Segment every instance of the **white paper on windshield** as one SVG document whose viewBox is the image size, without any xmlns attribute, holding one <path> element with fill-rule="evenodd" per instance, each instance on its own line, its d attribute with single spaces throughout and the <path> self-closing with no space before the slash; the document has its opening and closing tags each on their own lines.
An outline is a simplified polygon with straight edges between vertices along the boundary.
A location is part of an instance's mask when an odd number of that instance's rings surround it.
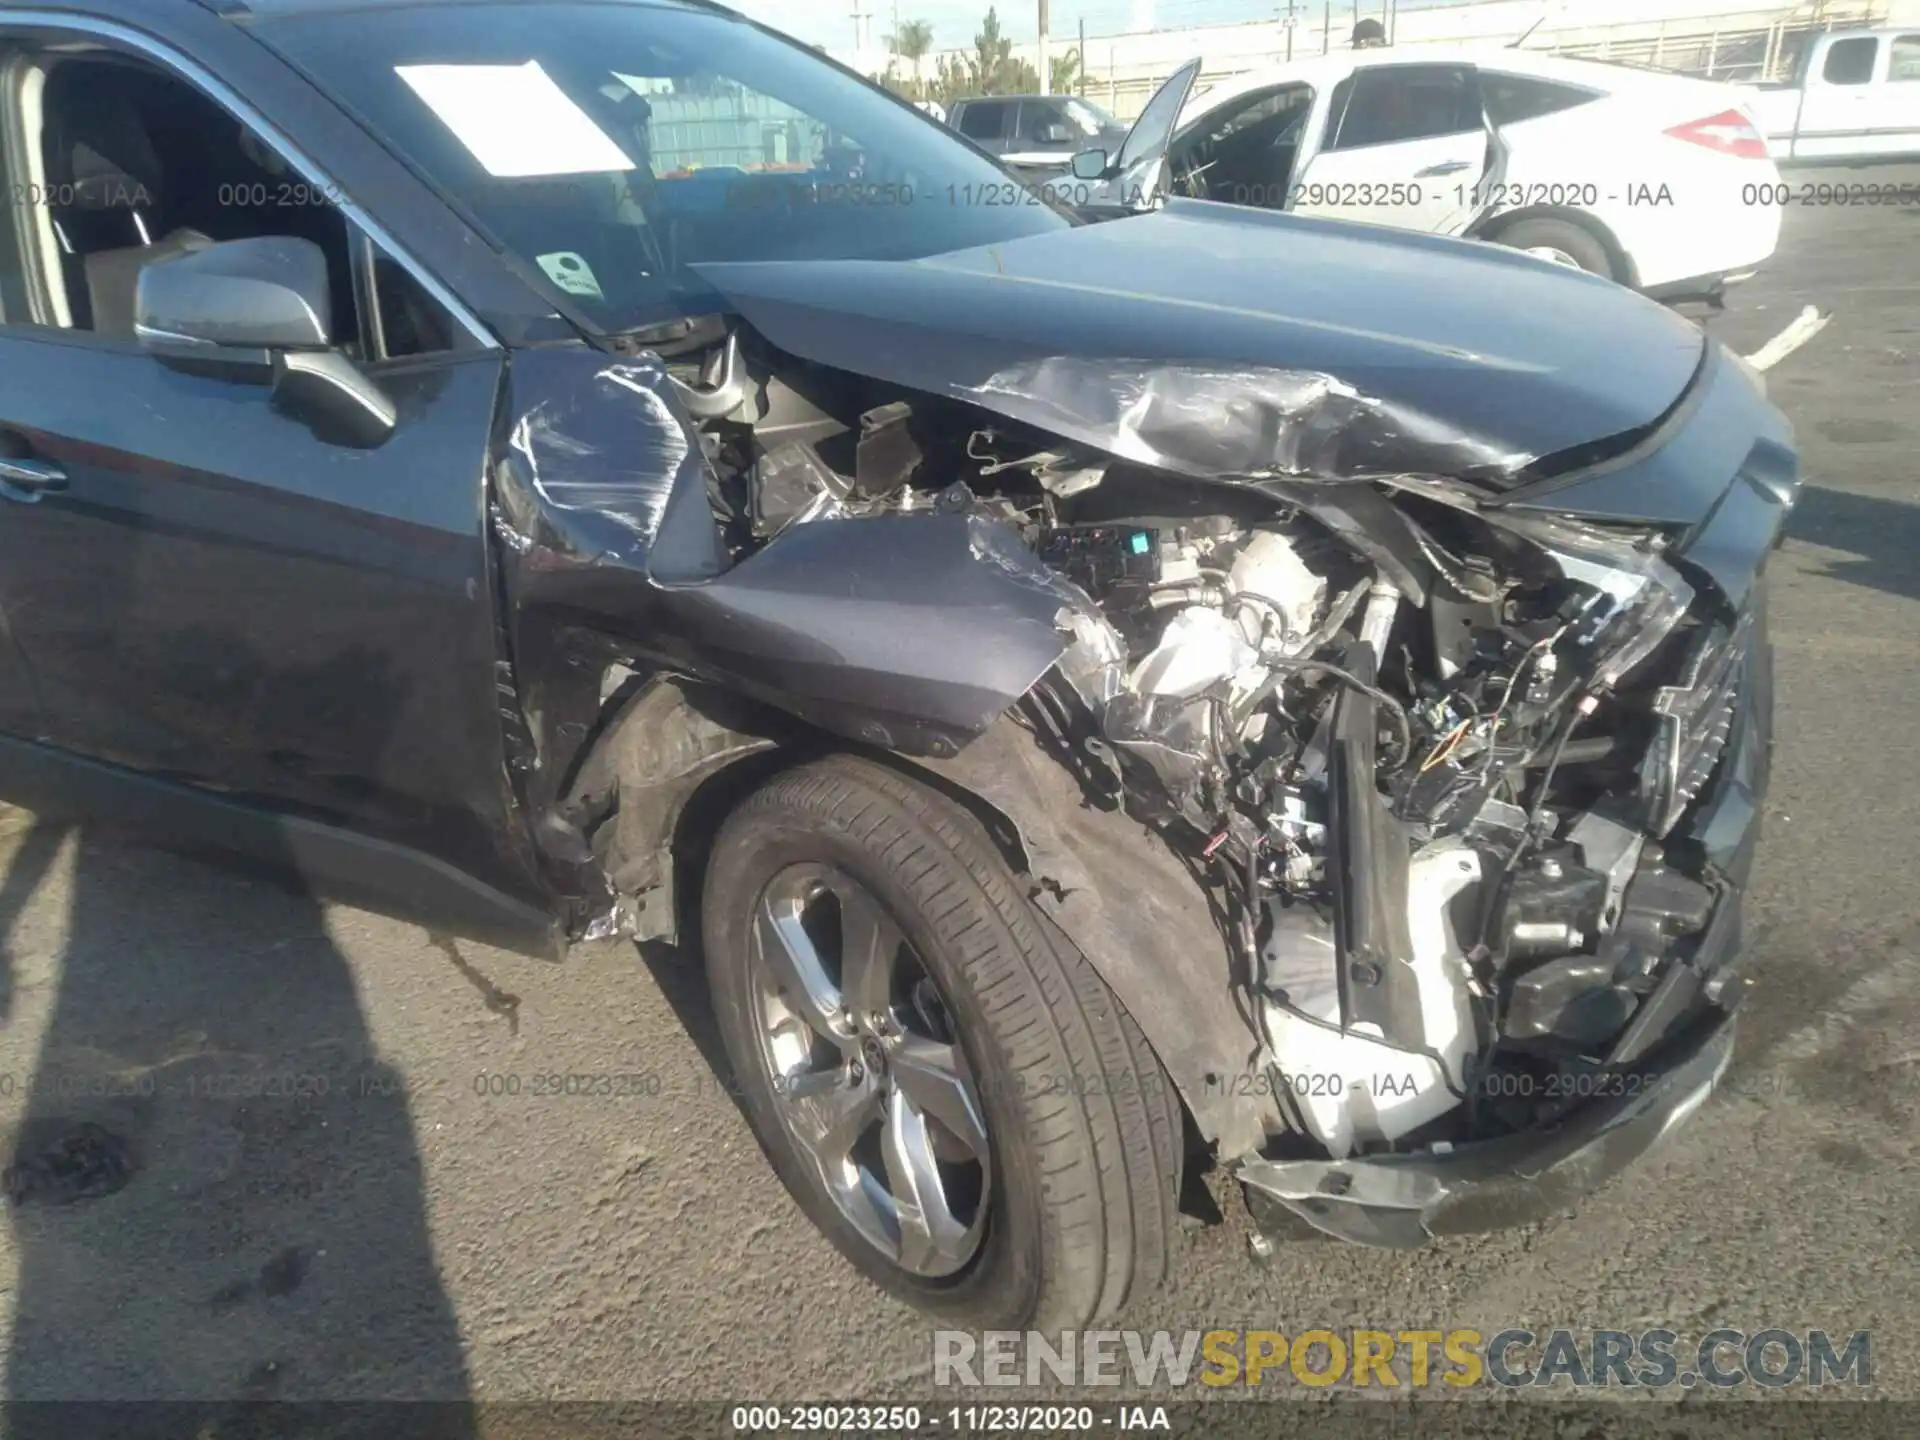
<svg viewBox="0 0 1920 1440">
<path fill-rule="evenodd" d="M 535 60 L 522 65 L 409 65 L 395 67 L 397 73 L 452 131 L 490 175 L 503 178 L 633 170 L 635 162 L 570 99 Z"/>
</svg>

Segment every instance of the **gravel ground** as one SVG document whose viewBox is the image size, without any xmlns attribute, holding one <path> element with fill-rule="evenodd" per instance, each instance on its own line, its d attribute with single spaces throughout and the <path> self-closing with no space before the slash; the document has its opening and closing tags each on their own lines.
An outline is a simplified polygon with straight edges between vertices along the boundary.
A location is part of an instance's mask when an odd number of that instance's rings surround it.
<svg viewBox="0 0 1920 1440">
<path fill-rule="evenodd" d="M 772 1178 L 712 1061 L 718 1052 L 696 977 L 679 957 L 599 944 L 556 966 L 462 944 L 97 834 L 70 833 L 0 810 L 0 1145 L 26 1159 L 8 1178 L 19 1198 L 0 1234 L 0 1308 L 8 1395 L 17 1398 L 176 1397 L 776 1398 L 913 1396 L 927 1390 L 928 1328 L 858 1279 L 811 1229 Z M 1914 1116 L 1920 1089 L 1920 924 L 1901 857 L 1920 822 L 1909 748 L 1920 736 L 1920 498 L 1911 461 L 1920 440 L 1920 207 L 1901 210 L 1794 209 L 1780 256 L 1709 328 L 1749 352 L 1811 302 L 1834 315 L 1826 331 L 1773 372 L 1773 393 L 1797 424 L 1811 485 L 1773 574 L 1779 658 L 1778 764 L 1748 922 L 1758 978 L 1727 1087 L 1669 1144 L 1566 1216 L 1533 1228 L 1401 1254 L 1302 1244 L 1252 1266 L 1238 1201 L 1223 1193 L 1226 1222 L 1190 1234 L 1175 1287 L 1126 1318 L 1137 1327 L 1527 1327 L 1872 1329 L 1877 1395 L 1920 1397 L 1913 1300 L 1920 1248 Z M 625 1095 L 543 1096 L 540 1075 L 610 1075 Z"/>
</svg>

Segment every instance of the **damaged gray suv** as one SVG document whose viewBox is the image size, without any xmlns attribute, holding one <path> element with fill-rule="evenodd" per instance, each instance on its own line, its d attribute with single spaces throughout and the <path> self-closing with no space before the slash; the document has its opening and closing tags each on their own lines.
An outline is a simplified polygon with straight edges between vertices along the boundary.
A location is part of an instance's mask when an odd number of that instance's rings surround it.
<svg viewBox="0 0 1920 1440">
<path fill-rule="evenodd" d="M 94 0 L 1 18 L 12 189 L 0 299 L 0 794 L 34 808 L 139 823 L 171 842 L 291 871 L 316 890 L 536 954 L 619 935 L 700 954 L 747 1118 L 796 1202 L 864 1274 L 949 1322 L 1012 1328 L 1082 1326 L 1161 1282 L 1174 1257 L 1182 1180 L 1210 1165 L 1240 1185 L 1261 1228 L 1397 1247 L 1558 1211 L 1697 1109 L 1728 1062 L 1741 991 L 1740 913 L 1768 770 L 1771 693 L 1761 574 L 1801 484 L 1791 432 L 1746 366 L 1688 322 L 1610 283 L 1495 247 L 1193 202 L 1102 220 L 1025 189 L 962 138 L 805 47 L 708 4 L 328 4 L 321 0 Z M 1150 184 L 1167 137 L 1147 126 L 1113 163 Z"/>
</svg>

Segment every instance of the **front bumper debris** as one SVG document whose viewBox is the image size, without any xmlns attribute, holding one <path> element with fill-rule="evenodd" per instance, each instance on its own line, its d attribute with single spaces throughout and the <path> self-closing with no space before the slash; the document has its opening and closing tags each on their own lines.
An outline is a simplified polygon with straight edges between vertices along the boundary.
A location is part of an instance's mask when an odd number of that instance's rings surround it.
<svg viewBox="0 0 1920 1440">
<path fill-rule="evenodd" d="M 1732 1059 L 1736 1021 L 1725 1014 L 1681 1048 L 1670 1067 L 1618 1097 L 1592 1101 L 1556 1129 L 1466 1145 L 1449 1152 L 1329 1161 L 1247 1161 L 1238 1170 L 1254 1219 L 1263 1231 L 1296 1238 L 1304 1226 L 1343 1240 L 1380 1247 L 1411 1248 L 1443 1235 L 1484 1231 L 1529 1223 L 1553 1214 L 1633 1161 L 1700 1108 Z"/>
</svg>

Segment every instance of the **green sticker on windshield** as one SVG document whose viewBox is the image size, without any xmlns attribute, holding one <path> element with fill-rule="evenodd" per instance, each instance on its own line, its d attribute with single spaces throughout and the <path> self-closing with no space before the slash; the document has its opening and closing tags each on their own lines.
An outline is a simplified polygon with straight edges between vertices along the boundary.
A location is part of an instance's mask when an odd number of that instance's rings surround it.
<svg viewBox="0 0 1920 1440">
<path fill-rule="evenodd" d="M 554 252 L 537 257 L 537 262 L 550 280 L 568 293 L 595 299 L 605 299 L 604 294 L 585 259 L 574 252 Z"/>
</svg>

